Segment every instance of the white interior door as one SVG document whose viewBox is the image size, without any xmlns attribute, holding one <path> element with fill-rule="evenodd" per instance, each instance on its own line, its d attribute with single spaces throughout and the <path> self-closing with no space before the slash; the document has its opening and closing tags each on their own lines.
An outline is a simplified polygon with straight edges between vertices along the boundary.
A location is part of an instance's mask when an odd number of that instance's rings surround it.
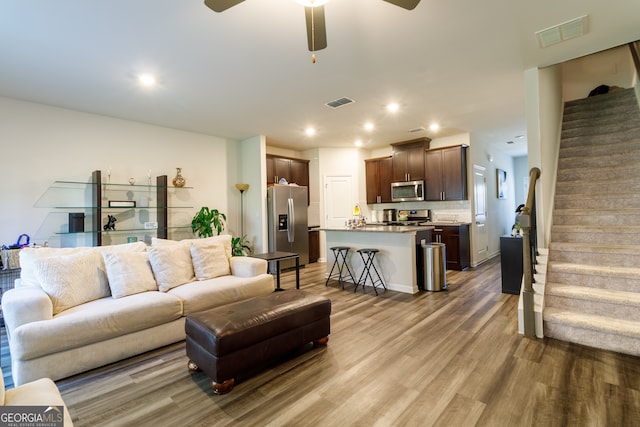
<svg viewBox="0 0 640 427">
<path fill-rule="evenodd" d="M 475 230 L 475 243 L 474 247 L 475 253 L 475 262 L 479 263 L 487 259 L 488 255 L 488 234 L 486 225 L 487 219 L 487 182 L 485 174 L 487 170 L 483 167 L 478 165 L 474 165 L 474 195 L 475 205 L 474 212 L 475 220 L 474 224 Z"/>
<path fill-rule="evenodd" d="M 345 225 L 345 221 L 352 217 L 354 203 L 353 192 L 352 176 L 325 176 L 325 227 L 330 228 L 343 228 Z"/>
</svg>

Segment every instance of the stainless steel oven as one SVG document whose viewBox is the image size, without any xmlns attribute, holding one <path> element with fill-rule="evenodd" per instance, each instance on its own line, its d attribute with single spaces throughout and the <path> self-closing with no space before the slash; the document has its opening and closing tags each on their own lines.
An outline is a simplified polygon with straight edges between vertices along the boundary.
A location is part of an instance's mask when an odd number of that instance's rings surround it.
<svg viewBox="0 0 640 427">
<path fill-rule="evenodd" d="M 395 182 L 391 184 L 391 198 L 393 202 L 414 201 L 424 201 L 424 181 L 422 180 L 417 181 Z"/>
</svg>

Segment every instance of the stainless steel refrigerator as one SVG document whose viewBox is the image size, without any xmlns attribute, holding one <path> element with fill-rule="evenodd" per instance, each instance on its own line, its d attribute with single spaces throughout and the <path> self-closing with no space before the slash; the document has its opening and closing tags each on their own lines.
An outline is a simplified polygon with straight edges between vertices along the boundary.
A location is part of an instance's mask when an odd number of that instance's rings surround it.
<svg viewBox="0 0 640 427">
<path fill-rule="evenodd" d="M 268 188 L 267 195 L 268 225 L 268 247 L 270 252 L 276 251 L 293 252 L 299 254 L 299 262 L 301 266 L 309 262 L 308 248 L 307 195 L 307 187 L 282 185 L 275 185 Z M 295 267 L 295 260 L 281 260 L 281 269 Z M 274 266 L 270 266 L 270 271 L 273 271 Z"/>
</svg>

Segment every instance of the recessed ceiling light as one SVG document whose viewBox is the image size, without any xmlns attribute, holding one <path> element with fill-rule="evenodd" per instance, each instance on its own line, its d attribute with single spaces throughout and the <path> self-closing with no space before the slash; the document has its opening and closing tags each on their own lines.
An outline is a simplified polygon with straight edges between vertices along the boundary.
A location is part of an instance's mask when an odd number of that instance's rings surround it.
<svg viewBox="0 0 640 427">
<path fill-rule="evenodd" d="M 363 141 L 359 139 L 357 139 L 354 143 L 355 146 L 357 147 L 361 147 L 363 145 Z"/>
<path fill-rule="evenodd" d="M 519 140 L 524 139 L 524 135 L 518 135 L 514 137 L 514 139 Z"/>
<path fill-rule="evenodd" d="M 307 136 L 311 136 L 315 135 L 316 131 L 314 128 L 310 127 L 309 127 L 305 129 L 305 133 Z"/>
<path fill-rule="evenodd" d="M 296 0 L 296 2 L 304 6 L 309 7 L 317 7 L 325 4 L 329 1 L 327 0 Z"/>
<path fill-rule="evenodd" d="M 138 76 L 138 80 L 141 85 L 145 87 L 152 87 L 156 85 L 157 81 L 154 75 L 147 73 L 143 73 L 145 74 L 141 74 Z"/>
<path fill-rule="evenodd" d="M 391 103 L 386 106 L 386 107 L 388 111 L 394 113 L 392 112 L 397 112 L 399 109 L 399 105 L 396 103 Z"/>
<path fill-rule="evenodd" d="M 368 122 L 363 125 L 364 129 L 368 131 L 372 131 L 374 128 L 374 124 L 370 122 Z"/>
<path fill-rule="evenodd" d="M 432 123 L 429 127 L 430 130 L 434 132 L 436 132 L 440 129 L 440 125 L 436 123 Z"/>
</svg>

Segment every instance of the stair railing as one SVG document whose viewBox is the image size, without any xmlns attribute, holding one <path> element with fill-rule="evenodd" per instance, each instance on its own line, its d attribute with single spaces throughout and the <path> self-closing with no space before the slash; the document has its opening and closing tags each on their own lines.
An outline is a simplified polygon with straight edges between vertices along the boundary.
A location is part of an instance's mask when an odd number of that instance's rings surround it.
<svg viewBox="0 0 640 427">
<path fill-rule="evenodd" d="M 535 337 L 534 289 L 533 288 L 537 249 L 537 237 L 535 211 L 535 191 L 537 180 L 539 179 L 541 172 L 539 168 L 535 167 L 530 170 L 529 177 L 529 188 L 525 205 L 522 209 L 517 219 L 521 226 L 523 242 L 523 264 L 524 288 L 522 292 L 523 300 L 523 311 L 524 335 L 528 337 Z"/>
<path fill-rule="evenodd" d="M 629 47 L 637 73 L 640 75 L 640 41 L 636 41 L 634 42 L 627 43 Z"/>
</svg>

